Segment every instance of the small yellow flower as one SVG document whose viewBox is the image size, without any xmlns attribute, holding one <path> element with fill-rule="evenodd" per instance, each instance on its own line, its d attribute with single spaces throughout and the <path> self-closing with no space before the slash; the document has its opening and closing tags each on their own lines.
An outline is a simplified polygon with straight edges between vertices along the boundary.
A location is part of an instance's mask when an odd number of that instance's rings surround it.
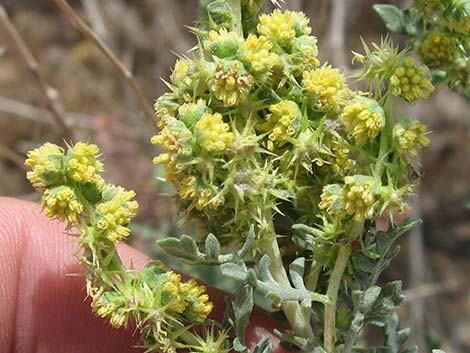
<svg viewBox="0 0 470 353">
<path fill-rule="evenodd" d="M 402 64 L 395 69 L 392 76 L 390 78 L 390 83 L 392 88 L 392 92 L 395 96 L 399 96 L 409 102 L 414 102 L 419 99 L 424 98 L 428 98 L 434 90 L 434 86 L 432 85 L 430 72 L 427 66 L 422 64 L 417 63 L 412 57 L 406 57 Z"/>
<path fill-rule="evenodd" d="M 199 99 L 196 103 L 185 103 L 178 108 L 178 118 L 185 123 L 186 126 L 191 130 L 193 130 L 194 126 L 205 113 L 209 113 L 210 109 L 208 108 L 206 103 L 203 99 Z"/>
<path fill-rule="evenodd" d="M 272 52 L 271 53 L 272 44 L 267 37 L 262 35 L 258 37 L 254 34 L 250 34 L 247 39 L 243 42 L 241 46 L 242 56 L 242 60 L 247 67 L 254 73 L 265 73 L 270 71 L 276 63 L 278 59 L 278 55 Z"/>
<path fill-rule="evenodd" d="M 170 78 L 172 83 L 177 87 L 185 89 L 191 87 L 192 81 L 191 75 L 194 69 L 194 64 L 190 59 L 183 58 L 176 61 L 174 69 Z"/>
<path fill-rule="evenodd" d="M 218 152 L 226 150 L 232 143 L 234 139 L 234 134 L 229 131 L 229 125 L 222 120 L 222 115 L 218 113 L 211 114 L 205 113 L 196 125 L 196 135 L 199 145 L 209 152 Z"/>
<path fill-rule="evenodd" d="M 184 290 L 182 286 L 181 277 L 180 275 L 173 272 L 174 271 L 170 271 L 165 274 L 168 275 L 168 279 L 164 282 L 162 287 L 164 300 L 163 304 L 168 306 L 172 310 L 179 314 L 183 313 L 186 308 L 188 304 L 187 300 L 185 296 Z"/>
<path fill-rule="evenodd" d="M 211 312 L 213 308 L 213 303 L 209 301 L 209 296 L 205 292 L 206 289 L 205 286 L 199 286 L 195 280 L 190 280 L 182 284 L 182 292 L 186 299 L 187 303 L 189 303 L 184 312 L 184 316 L 190 320 L 190 321 L 203 322 Z"/>
<path fill-rule="evenodd" d="M 131 190 L 127 191 L 121 187 L 112 185 L 108 185 L 104 191 L 102 201 L 96 206 L 97 216 L 97 228 L 104 232 L 105 235 L 110 241 L 117 242 L 128 236 L 130 232 L 128 225 L 136 215 L 138 206 L 137 202 L 132 199 L 135 197 L 135 192 Z"/>
<path fill-rule="evenodd" d="M 220 61 L 217 65 L 215 76 L 209 85 L 216 98 L 230 106 L 236 105 L 244 101 L 247 97 L 254 82 L 254 78 L 244 68 L 241 62 L 237 61 Z"/>
<path fill-rule="evenodd" d="M 337 184 L 330 184 L 323 187 L 321 196 L 321 200 L 319 204 L 319 208 L 326 211 L 329 214 L 335 217 L 339 217 L 341 218 L 345 216 L 345 211 L 343 205 L 343 190 L 341 186 Z"/>
<path fill-rule="evenodd" d="M 99 148 L 93 144 L 87 144 L 82 142 L 78 142 L 69 150 L 68 157 L 66 161 L 66 167 L 68 175 L 75 181 L 85 183 L 101 183 L 102 178 L 97 174 L 103 170 L 103 164 L 98 159 Z"/>
<path fill-rule="evenodd" d="M 421 47 L 421 51 L 426 60 L 433 64 L 439 64 L 449 62 L 453 60 L 456 47 L 456 39 L 442 32 L 434 31 L 427 35 Z"/>
<path fill-rule="evenodd" d="M 276 9 L 270 14 L 264 14 L 259 17 L 259 23 L 257 29 L 258 33 L 266 36 L 274 42 L 283 43 L 287 42 L 295 38 L 296 36 L 307 35 L 311 33 L 311 29 L 308 25 L 309 21 L 303 13 L 299 12 L 286 11 L 282 12 L 278 9 Z"/>
<path fill-rule="evenodd" d="M 152 137 L 151 142 L 153 144 L 159 144 L 165 152 L 161 154 L 153 159 L 153 164 L 164 163 L 168 163 L 173 155 L 178 154 L 186 154 L 190 153 L 190 149 L 189 142 L 193 136 L 190 130 L 186 127 L 184 123 L 173 118 L 167 121 L 167 125 L 165 127 L 159 134 Z"/>
<path fill-rule="evenodd" d="M 171 118 L 174 118 L 177 111 L 178 105 L 172 101 L 171 93 L 165 93 L 157 99 L 154 105 L 155 114 L 157 122 L 157 127 L 163 129 Z"/>
<path fill-rule="evenodd" d="M 44 194 L 41 201 L 42 205 L 44 208 L 44 213 L 51 218 L 57 218 L 61 220 L 67 220 L 70 224 L 76 222 L 79 216 L 83 211 L 83 205 L 78 199 L 73 189 L 67 186 L 60 186 L 54 188 L 45 190 Z"/>
<path fill-rule="evenodd" d="M 320 63 L 317 57 L 318 56 L 317 37 L 304 35 L 303 36 L 296 38 L 292 41 L 292 52 L 291 56 L 293 65 L 297 66 L 299 68 L 295 70 L 301 72 L 308 70 L 312 70 L 320 65 Z"/>
<path fill-rule="evenodd" d="M 362 143 L 375 138 L 379 133 L 383 127 L 385 122 L 384 111 L 376 101 L 365 97 L 356 96 L 350 104 L 346 105 L 340 118 L 349 134 L 350 134 L 355 138 L 357 142 Z"/>
<path fill-rule="evenodd" d="M 54 144 L 46 143 L 44 145 L 27 153 L 27 158 L 24 164 L 33 170 L 27 172 L 27 178 L 36 189 L 42 189 L 50 185 L 63 176 L 63 170 L 64 150 L 60 147 Z"/>
<path fill-rule="evenodd" d="M 360 175 L 356 175 L 354 176 L 346 176 L 344 179 L 345 185 L 343 191 L 343 206 L 347 214 L 352 215 L 357 222 L 373 218 L 376 204 L 379 199 L 376 182 L 372 177 Z"/>
<path fill-rule="evenodd" d="M 266 122 L 259 127 L 263 131 L 271 131 L 267 138 L 272 142 L 268 145 L 268 149 L 273 150 L 277 146 L 281 146 L 285 144 L 289 138 L 295 135 L 300 130 L 300 123 L 301 113 L 299 108 L 295 102 L 287 100 L 271 105 L 268 108 L 271 113 L 266 116 Z"/>
<path fill-rule="evenodd" d="M 230 32 L 225 28 L 222 27 L 219 32 L 215 31 L 210 31 L 207 38 L 204 42 L 204 49 L 208 51 L 212 54 L 220 58 L 231 58 L 235 56 L 240 46 L 242 40 L 236 32 L 230 31 Z"/>
<path fill-rule="evenodd" d="M 461 13 L 460 15 L 460 19 L 458 20 L 453 17 L 449 16 L 446 21 L 446 24 L 449 29 L 455 32 L 464 34 L 468 34 L 470 31 L 470 14 L 465 13 Z"/>
<path fill-rule="evenodd" d="M 434 11 L 443 9 L 443 1 L 441 0 L 414 0 L 414 5 L 420 10 L 425 12 L 426 14 Z"/>
<path fill-rule="evenodd" d="M 425 125 L 415 120 L 407 119 L 400 123 L 395 126 L 393 132 L 393 137 L 396 142 L 398 152 L 405 154 L 408 154 L 413 157 L 417 157 L 417 150 L 427 147 L 429 143 L 429 139 L 425 135 L 426 129 Z"/>
<path fill-rule="evenodd" d="M 304 72 L 302 84 L 307 93 L 313 96 L 315 108 L 322 110 L 337 111 L 342 106 L 349 95 L 349 89 L 347 88 L 344 75 L 337 69 L 332 68 L 330 65 L 325 65 L 320 68 L 313 70 Z"/>
</svg>

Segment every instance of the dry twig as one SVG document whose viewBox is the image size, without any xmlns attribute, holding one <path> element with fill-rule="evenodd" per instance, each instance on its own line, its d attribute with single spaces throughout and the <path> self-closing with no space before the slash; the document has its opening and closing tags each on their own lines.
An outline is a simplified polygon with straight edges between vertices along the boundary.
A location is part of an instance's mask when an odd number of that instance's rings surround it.
<svg viewBox="0 0 470 353">
<path fill-rule="evenodd" d="M 24 170 L 28 170 L 27 169 L 24 164 L 24 158 L 16 152 L 10 148 L 1 144 L 0 145 L 0 158 L 3 158 L 9 160 L 15 164 L 20 168 Z"/>
<path fill-rule="evenodd" d="M 30 50 L 14 26 L 4 8 L 1 4 L 0 7 L 0 25 L 11 40 L 12 43 L 17 50 L 21 58 L 36 79 L 41 92 L 48 108 L 51 112 L 63 135 L 66 140 L 73 138 L 73 133 L 67 125 L 65 120 L 63 107 L 57 90 L 52 87 L 49 83 L 44 72 L 32 54 Z"/>
<path fill-rule="evenodd" d="M 65 0 L 54 0 L 55 2 L 66 15 L 71 23 L 89 40 L 95 45 L 112 64 L 124 77 L 134 92 L 140 103 L 141 104 L 148 119 L 153 122 L 154 118 L 153 109 L 146 99 L 140 86 L 135 79 L 134 75 L 132 73 L 117 57 L 109 48 L 78 16 Z"/>
</svg>

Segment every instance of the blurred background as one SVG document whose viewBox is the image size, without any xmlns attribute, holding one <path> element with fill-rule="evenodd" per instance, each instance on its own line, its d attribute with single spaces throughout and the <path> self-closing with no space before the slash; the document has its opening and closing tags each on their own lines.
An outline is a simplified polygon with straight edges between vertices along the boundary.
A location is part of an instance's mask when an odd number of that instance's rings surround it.
<svg viewBox="0 0 470 353">
<path fill-rule="evenodd" d="M 57 122 L 57 115 L 64 119 L 70 133 L 65 142 L 85 140 L 98 144 L 102 151 L 109 181 L 137 191 L 140 211 L 130 242 L 147 253 L 160 256 L 153 241 L 166 235 L 178 235 L 186 227 L 176 213 L 168 196 L 171 191 L 159 178 L 164 172 L 151 164 L 151 159 L 158 151 L 148 141 L 156 129 L 128 83 L 97 47 L 77 30 L 52 0 L 0 0 L 3 6 L 12 25 L 39 66 L 39 74 L 24 62 L 18 48 L 19 40 L 11 41 L 4 26 L 0 26 L 0 195 L 37 201 L 37 197 L 26 179 L 23 163 L 25 152 L 47 141 L 63 145 L 66 132 Z M 470 103 L 439 85 L 431 99 L 414 107 L 402 107 L 402 114 L 420 117 L 431 132 L 431 146 L 420 156 L 424 174 L 417 197 L 413 202 L 413 216 L 424 218 L 424 226 L 401 239 L 402 252 L 383 276 L 385 280 L 403 278 L 407 301 L 402 310 L 402 324 L 414 327 L 413 339 L 423 347 L 421 353 L 439 345 L 449 353 L 470 352 L 470 170 L 469 163 Z M 149 105 L 166 90 L 161 78 L 168 78 L 178 53 L 185 53 L 195 45 L 195 39 L 184 26 L 194 24 L 198 17 L 197 0 L 153 0 L 129 1 L 71 0 L 70 4 L 81 18 L 134 75 Z M 287 0 L 285 5 L 291 9 L 304 11 L 312 20 L 313 33 L 319 38 L 320 58 L 349 72 L 353 71 L 351 50 L 362 51 L 361 36 L 366 42 L 379 41 L 387 32 L 371 6 L 376 3 L 389 3 L 404 7 L 406 1 L 330 0 Z M 204 270 L 201 274 L 213 281 L 217 279 L 217 275 Z M 403 44 L 405 38 L 393 37 L 396 42 Z"/>
</svg>

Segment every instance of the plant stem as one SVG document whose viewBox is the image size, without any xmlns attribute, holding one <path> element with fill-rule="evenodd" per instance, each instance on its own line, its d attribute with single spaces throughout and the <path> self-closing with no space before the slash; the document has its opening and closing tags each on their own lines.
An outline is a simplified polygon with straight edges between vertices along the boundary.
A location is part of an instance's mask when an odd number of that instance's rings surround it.
<svg viewBox="0 0 470 353">
<path fill-rule="evenodd" d="M 238 34 L 242 37 L 243 37 L 242 17 L 241 10 L 241 4 L 240 0 L 228 0 L 227 2 L 229 3 L 232 9 L 233 13 L 232 30 Z"/>
<path fill-rule="evenodd" d="M 384 106 L 385 121 L 385 125 L 382 131 L 381 136 L 380 143 L 380 147 L 377 160 L 377 163 L 375 167 L 375 171 L 376 175 L 380 178 L 383 172 L 387 155 L 389 148 L 390 141 L 389 141 L 391 133 L 390 129 L 392 128 L 393 124 L 393 96 L 390 91 L 386 95 Z"/>
<path fill-rule="evenodd" d="M 324 347 L 327 353 L 331 353 L 334 352 L 335 344 L 336 318 L 336 306 L 340 284 L 351 253 L 351 248 L 348 246 L 340 246 L 333 271 L 330 276 L 327 293 L 330 303 L 325 305 L 324 330 Z"/>
<path fill-rule="evenodd" d="M 299 303 L 294 301 L 287 301 L 282 304 L 282 308 L 295 334 L 304 338 L 310 338 L 314 337 L 313 331 L 310 324 L 309 320 L 306 320 Z M 276 239 L 274 238 L 261 242 L 260 247 L 263 253 L 269 257 L 271 261 L 270 269 L 274 279 L 278 282 L 286 286 L 291 286 L 285 269 L 282 260 L 279 247 Z"/>
</svg>

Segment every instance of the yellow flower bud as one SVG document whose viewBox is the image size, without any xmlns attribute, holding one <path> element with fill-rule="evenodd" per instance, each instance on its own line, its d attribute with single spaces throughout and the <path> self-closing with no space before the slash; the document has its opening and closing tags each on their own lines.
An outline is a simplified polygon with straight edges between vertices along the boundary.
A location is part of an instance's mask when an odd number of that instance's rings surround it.
<svg viewBox="0 0 470 353">
<path fill-rule="evenodd" d="M 313 96 L 315 108 L 321 110 L 337 111 L 344 104 L 350 93 L 346 85 L 344 75 L 337 69 L 335 69 L 328 65 L 321 66 L 321 68 L 309 71 L 305 71 L 303 74 L 303 79 L 302 83 L 303 87 L 307 93 Z"/>
<path fill-rule="evenodd" d="M 410 57 L 406 57 L 402 63 L 396 68 L 390 78 L 390 83 L 393 95 L 402 97 L 404 99 L 409 102 L 414 102 L 419 99 L 424 98 L 428 98 L 434 90 L 434 87 L 431 81 L 431 75 L 429 70 L 426 65 L 420 64 Z"/>
<path fill-rule="evenodd" d="M 67 174 L 75 181 L 85 183 L 101 183 L 102 179 L 98 174 L 99 172 L 103 171 L 103 164 L 98 159 L 99 148 L 94 144 L 90 144 L 79 142 L 69 150 L 66 161 L 66 166 Z"/>
<path fill-rule="evenodd" d="M 376 101 L 365 97 L 356 96 L 350 104 L 346 105 L 340 118 L 349 134 L 355 138 L 357 142 L 362 143 L 375 138 L 383 127 L 385 122 L 384 111 Z"/>
<path fill-rule="evenodd" d="M 209 152 L 220 152 L 226 150 L 232 143 L 234 139 L 234 134 L 228 130 L 230 130 L 228 124 L 223 122 L 222 115 L 218 113 L 212 114 L 205 113 L 196 125 L 196 135 L 199 145 Z"/>
<path fill-rule="evenodd" d="M 254 34 L 250 34 L 247 39 L 243 42 L 241 46 L 242 56 L 242 60 L 245 65 L 249 68 L 251 72 L 255 74 L 260 73 L 265 73 L 270 71 L 276 63 L 278 59 L 278 55 L 272 52 L 271 53 L 272 44 L 267 37 L 262 35 L 258 37 Z"/>
<path fill-rule="evenodd" d="M 41 201 L 42 205 L 44 208 L 44 213 L 51 218 L 57 218 L 61 220 L 67 220 L 70 224 L 76 222 L 79 216 L 83 211 L 83 205 L 78 199 L 73 189 L 67 186 L 60 186 L 54 188 L 45 190 L 44 194 Z"/>
<path fill-rule="evenodd" d="M 291 40 L 297 36 L 306 35 L 311 34 L 311 29 L 308 25 L 309 21 L 302 12 L 293 12 L 288 10 L 281 12 L 278 8 L 268 15 L 264 14 L 259 17 L 259 23 L 257 29 L 258 33 L 266 36 L 273 41 L 278 42 L 282 44 Z"/>
<path fill-rule="evenodd" d="M 429 143 L 429 139 L 425 135 L 426 129 L 425 125 L 415 120 L 409 119 L 405 119 L 394 127 L 393 132 L 393 137 L 396 143 L 396 147 L 399 152 L 404 154 L 408 154 L 413 157 L 417 157 L 417 150 L 427 147 Z"/>
<path fill-rule="evenodd" d="M 54 144 L 46 143 L 44 145 L 27 153 L 27 158 L 24 164 L 33 170 L 27 172 L 27 178 L 36 189 L 42 189 L 58 181 L 63 175 L 63 171 L 64 150 L 60 147 Z"/>
<path fill-rule="evenodd" d="M 425 59 L 432 64 L 439 64 L 448 62 L 452 61 L 455 55 L 456 43 L 456 39 L 441 32 L 435 31 L 427 35 L 421 47 L 421 51 Z"/>
<path fill-rule="evenodd" d="M 215 76 L 211 82 L 210 87 L 216 98 L 228 105 L 233 106 L 243 102 L 247 97 L 254 82 L 254 78 L 245 70 L 241 62 L 237 61 L 220 61 L 217 65 Z"/>
<path fill-rule="evenodd" d="M 108 185 L 103 192 L 102 201 L 96 206 L 97 216 L 97 228 L 101 230 L 110 241 L 118 242 L 129 235 L 130 231 L 128 225 L 136 215 L 138 206 L 137 202 L 132 199 L 135 197 L 135 192 L 131 190 L 127 191 L 121 187 L 112 185 Z"/>
</svg>

